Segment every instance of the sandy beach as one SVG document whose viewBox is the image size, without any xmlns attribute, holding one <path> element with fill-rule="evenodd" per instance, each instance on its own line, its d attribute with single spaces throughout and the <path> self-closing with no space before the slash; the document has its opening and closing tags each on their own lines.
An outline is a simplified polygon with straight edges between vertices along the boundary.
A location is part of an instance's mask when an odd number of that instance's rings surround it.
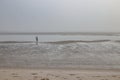
<svg viewBox="0 0 120 80">
<path fill-rule="evenodd" d="M 120 80 L 120 71 L 108 70 L 71 70 L 73 69 L 69 70 L 66 70 L 62 69 L 64 70 L 54 69 L 0 69 L 0 80 Z"/>
<path fill-rule="evenodd" d="M 0 80 L 120 80 L 120 0 L 0 0 Z"/>
</svg>

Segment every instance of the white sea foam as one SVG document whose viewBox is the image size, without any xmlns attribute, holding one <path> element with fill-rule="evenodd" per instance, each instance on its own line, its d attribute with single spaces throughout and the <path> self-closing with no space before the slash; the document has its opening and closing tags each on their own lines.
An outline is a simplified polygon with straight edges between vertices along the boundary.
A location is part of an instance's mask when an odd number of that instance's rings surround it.
<svg viewBox="0 0 120 80">
<path fill-rule="evenodd" d="M 59 68 L 64 67 L 81 68 L 105 68 L 110 69 L 108 68 L 120 69 L 120 44 L 119 42 L 111 41 L 105 41 L 101 42 L 65 42 L 55 42 L 43 43 L 39 43 L 39 45 L 35 45 L 35 43 L 1 43 L 0 46 L 0 66 L 3 67 L 28 67 L 32 68 L 49 67 L 55 67 Z"/>
</svg>

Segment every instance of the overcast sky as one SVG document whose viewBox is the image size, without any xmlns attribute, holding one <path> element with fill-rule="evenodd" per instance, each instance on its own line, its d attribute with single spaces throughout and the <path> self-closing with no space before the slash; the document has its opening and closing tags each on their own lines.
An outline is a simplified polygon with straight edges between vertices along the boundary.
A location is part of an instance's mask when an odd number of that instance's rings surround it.
<svg viewBox="0 0 120 80">
<path fill-rule="evenodd" d="M 71 32 L 69 31 L 76 32 L 84 32 L 82 31 L 89 32 L 120 32 L 120 0 L 0 0 L 0 32 L 57 32 L 66 31 Z"/>
</svg>

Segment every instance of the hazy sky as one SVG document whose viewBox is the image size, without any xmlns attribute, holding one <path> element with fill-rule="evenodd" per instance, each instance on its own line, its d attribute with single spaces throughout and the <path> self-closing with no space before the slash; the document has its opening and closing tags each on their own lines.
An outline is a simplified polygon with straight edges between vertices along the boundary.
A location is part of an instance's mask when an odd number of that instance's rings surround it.
<svg viewBox="0 0 120 80">
<path fill-rule="evenodd" d="M 19 32 L 45 32 L 49 31 L 55 32 L 60 31 L 58 32 L 65 31 L 71 31 L 75 32 L 75 31 L 79 32 L 83 31 L 87 32 L 87 31 L 91 32 L 95 31 L 95 32 L 99 31 L 100 32 L 120 32 L 120 0 L 0 0 L 0 32 L 4 32 L 2 31 L 9 32 L 14 32 L 12 31 Z"/>
</svg>

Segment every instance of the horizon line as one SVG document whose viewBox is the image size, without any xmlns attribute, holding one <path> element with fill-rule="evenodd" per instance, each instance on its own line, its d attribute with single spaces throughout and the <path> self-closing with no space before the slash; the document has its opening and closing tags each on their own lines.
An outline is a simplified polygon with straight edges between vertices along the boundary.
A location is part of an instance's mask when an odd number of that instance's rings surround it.
<svg viewBox="0 0 120 80">
<path fill-rule="evenodd" d="M 0 35 L 111 35 L 120 34 L 120 32 L 0 32 Z"/>
</svg>

